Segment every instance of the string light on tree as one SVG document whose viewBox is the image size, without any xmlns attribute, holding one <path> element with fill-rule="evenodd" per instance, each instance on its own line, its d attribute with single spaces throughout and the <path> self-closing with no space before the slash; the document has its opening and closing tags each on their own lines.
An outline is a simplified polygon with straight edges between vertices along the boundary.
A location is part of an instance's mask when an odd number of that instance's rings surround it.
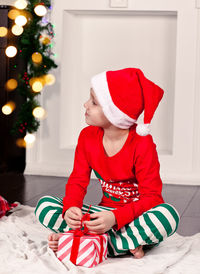
<svg viewBox="0 0 200 274">
<path fill-rule="evenodd" d="M 36 15 L 43 17 L 45 14 L 46 16 L 47 11 L 46 7 L 43 5 L 40 4 L 38 5 L 34 8 L 34 13 L 35 11 Z"/>
<path fill-rule="evenodd" d="M 25 144 L 26 142 L 26 147 L 32 147 L 33 143 L 34 143 L 36 138 L 35 137 L 33 134 L 28 134 L 30 133 L 26 134 L 26 136 L 24 138 Z"/>
<path fill-rule="evenodd" d="M 42 59 L 42 55 L 38 52 L 36 52 L 32 54 L 32 60 L 34 63 L 39 64 L 41 63 L 43 58 Z"/>
<path fill-rule="evenodd" d="M 14 35 L 18 36 L 22 34 L 23 32 L 23 27 L 15 24 L 15 26 L 14 24 L 11 30 Z"/>
<path fill-rule="evenodd" d="M 25 149 L 26 145 L 26 143 L 24 139 L 25 138 L 18 138 L 16 141 L 16 145 L 19 147 L 23 148 L 24 147 Z"/>
<path fill-rule="evenodd" d="M 55 83 L 55 79 L 56 80 L 54 75 L 52 74 L 48 74 L 44 76 L 45 82 L 47 85 L 53 85 Z"/>
<path fill-rule="evenodd" d="M 53 26 L 45 16 L 47 13 L 48 9 L 51 9 L 51 0 L 17 0 L 14 7 L 8 12 L 8 16 L 13 22 L 11 29 L 10 34 L 18 36 L 17 46 L 14 52 L 14 45 L 9 45 L 5 54 L 9 57 L 14 57 L 19 51 L 19 57 L 25 60 L 25 70 L 18 74 L 18 79 L 9 79 L 5 86 L 8 92 L 14 90 L 22 96 L 25 99 L 19 108 L 12 130 L 12 134 L 19 137 L 36 132 L 40 124 L 39 119 L 44 119 L 46 116 L 46 112 L 40 105 L 36 98 L 43 89 L 45 85 L 52 85 L 55 81 L 55 76 L 48 74 L 49 70 L 57 67 L 53 59 L 56 55 L 52 53 L 52 39 L 54 36 Z M 24 142 L 21 139 L 21 145 L 24 146 Z M 17 69 L 17 63 L 13 66 Z M 5 32 L 2 28 L 2 33 Z"/>
<path fill-rule="evenodd" d="M 10 79 L 6 82 L 5 86 L 8 91 L 11 91 L 17 88 L 18 84 L 17 80 L 15 79 Z"/>
<path fill-rule="evenodd" d="M 7 35 L 8 31 L 9 30 L 5 27 L 0 27 L 0 37 L 5 37 Z"/>
<path fill-rule="evenodd" d="M 6 103 L 2 108 L 2 113 L 5 115 L 10 115 L 14 110 L 16 106 L 14 102 L 13 101 L 9 101 L 8 103 L 7 101 L 7 105 Z"/>
<path fill-rule="evenodd" d="M 26 25 L 27 21 L 27 19 L 24 15 L 20 15 L 16 17 L 15 20 L 15 24 L 19 26 L 23 26 Z"/>
<path fill-rule="evenodd" d="M 11 20 L 15 20 L 17 16 L 21 15 L 20 14 L 20 11 L 16 9 L 12 9 L 8 12 L 8 16 Z"/>
<path fill-rule="evenodd" d="M 34 107 L 33 113 L 34 117 L 36 117 L 38 119 L 45 119 L 46 117 L 46 110 L 45 112 L 44 108 L 40 107 L 36 107 L 35 109 Z"/>
<path fill-rule="evenodd" d="M 21 9 L 21 10 L 26 8 L 28 4 L 27 1 L 23 0 L 17 0 L 14 4 L 14 5 L 17 9 Z"/>
<path fill-rule="evenodd" d="M 11 58 L 14 57 L 17 53 L 17 48 L 14 46 L 8 46 L 5 51 L 6 55 Z"/>
</svg>

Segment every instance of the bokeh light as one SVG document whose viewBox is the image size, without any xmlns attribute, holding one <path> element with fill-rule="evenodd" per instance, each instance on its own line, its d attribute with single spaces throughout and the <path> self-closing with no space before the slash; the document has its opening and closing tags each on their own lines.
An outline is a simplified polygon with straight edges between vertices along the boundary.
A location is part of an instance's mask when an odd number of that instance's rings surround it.
<svg viewBox="0 0 200 274">
<path fill-rule="evenodd" d="M 16 17 L 15 20 L 15 24 L 17 24 L 19 26 L 24 26 L 27 22 L 27 20 L 25 16 L 24 15 L 20 15 Z"/>
<path fill-rule="evenodd" d="M 5 27 L 0 27 L 0 37 L 5 37 L 7 35 L 8 31 L 9 30 Z"/>
<path fill-rule="evenodd" d="M 35 109 L 34 107 L 33 114 L 33 115 L 35 118 L 42 119 L 46 118 L 46 111 L 41 107 L 36 107 Z"/>
<path fill-rule="evenodd" d="M 12 20 L 15 20 L 17 16 L 18 16 L 20 15 L 20 11 L 15 9 L 11 9 L 8 13 L 8 17 Z"/>
<path fill-rule="evenodd" d="M 26 147 L 26 143 L 24 139 L 23 138 L 19 138 L 16 140 L 16 144 L 17 146 L 23 148 L 21 147 Z"/>
<path fill-rule="evenodd" d="M 28 4 L 27 1 L 23 0 L 17 0 L 14 4 L 14 6 L 18 9 L 25 9 L 26 8 Z"/>
<path fill-rule="evenodd" d="M 47 85 L 53 85 L 55 82 L 55 76 L 52 74 L 48 74 L 44 76 L 45 82 Z"/>
<path fill-rule="evenodd" d="M 43 85 L 41 81 L 40 80 L 36 80 L 33 84 L 32 86 L 32 90 L 35 92 L 39 92 L 43 89 Z"/>
<path fill-rule="evenodd" d="M 47 12 L 47 10 L 45 6 L 40 4 L 38 5 L 34 8 L 34 13 L 35 11 L 36 15 L 40 16 L 44 16 Z"/>
<path fill-rule="evenodd" d="M 2 113 L 6 115 L 10 115 L 12 113 L 16 106 L 14 102 L 13 101 L 9 101 L 8 103 L 7 101 L 7 105 L 6 103 L 2 108 Z"/>
<path fill-rule="evenodd" d="M 5 51 L 5 53 L 7 56 L 12 58 L 13 57 L 17 54 L 17 48 L 14 46 L 8 46 Z"/>
<path fill-rule="evenodd" d="M 14 24 L 11 30 L 14 35 L 18 36 L 22 34 L 23 32 L 23 27 L 15 24 L 15 26 Z"/>
<path fill-rule="evenodd" d="M 33 134 L 28 133 L 28 135 L 27 133 L 25 137 L 24 138 L 25 143 L 26 141 L 26 147 L 31 147 L 35 141 L 36 138 L 35 137 Z"/>
<path fill-rule="evenodd" d="M 43 58 L 42 59 L 42 55 L 38 52 L 36 52 L 32 54 L 32 60 L 34 63 L 39 64 L 41 63 Z"/>
<path fill-rule="evenodd" d="M 16 89 L 18 85 L 18 84 L 17 80 L 13 79 L 9 79 L 6 83 L 5 88 L 6 86 L 6 89 L 10 91 Z"/>
</svg>

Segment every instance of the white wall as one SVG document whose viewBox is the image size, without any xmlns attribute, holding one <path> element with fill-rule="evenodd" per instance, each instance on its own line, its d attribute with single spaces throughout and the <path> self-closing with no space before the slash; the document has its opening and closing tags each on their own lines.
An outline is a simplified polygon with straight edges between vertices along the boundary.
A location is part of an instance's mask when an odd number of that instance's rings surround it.
<svg viewBox="0 0 200 274">
<path fill-rule="evenodd" d="M 200 99 L 199 95 L 200 83 L 198 75 L 200 71 L 199 41 L 200 15 L 200 3 L 193 0 L 129 0 L 126 7 L 110 7 L 108 0 L 58 0 L 53 2 L 53 8 L 51 16 L 51 20 L 55 25 L 54 51 L 57 55 L 56 61 L 59 67 L 51 72 L 56 76 L 56 84 L 44 90 L 41 97 L 41 103 L 48 112 L 48 118 L 41 122 L 41 126 L 37 134 L 37 141 L 33 147 L 27 151 L 27 159 L 26 174 L 35 174 L 65 176 L 69 176 L 73 167 L 74 150 L 80 130 L 86 126 L 84 119 L 84 109 L 83 104 L 89 96 L 90 78 L 95 74 L 105 70 L 122 68 L 131 66 L 141 68 L 146 76 L 164 89 L 165 93 L 151 123 L 151 130 L 153 138 L 157 146 L 161 167 L 161 176 L 164 183 L 181 184 L 200 184 Z M 143 114 L 138 121 L 143 122 Z"/>
</svg>

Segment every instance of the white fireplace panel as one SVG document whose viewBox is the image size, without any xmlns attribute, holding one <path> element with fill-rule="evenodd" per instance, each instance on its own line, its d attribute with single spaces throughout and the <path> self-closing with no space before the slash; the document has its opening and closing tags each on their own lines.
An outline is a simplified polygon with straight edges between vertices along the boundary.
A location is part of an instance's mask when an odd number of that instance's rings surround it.
<svg viewBox="0 0 200 274">
<path fill-rule="evenodd" d="M 118 69 L 128 67 L 137 67 L 142 69 L 146 77 L 150 79 L 163 88 L 165 92 L 163 99 L 158 108 L 152 121 L 152 134 L 156 136 L 155 139 L 161 153 L 172 154 L 173 148 L 173 121 L 174 83 L 176 47 L 176 28 L 177 18 L 175 12 L 168 13 L 148 12 L 121 12 L 121 13 L 106 11 L 64 11 L 62 57 L 61 84 L 61 92 L 60 143 L 60 148 L 70 148 L 75 146 L 77 141 L 78 135 L 81 129 L 86 126 L 84 115 L 85 110 L 82 104 L 89 98 L 90 79 L 93 75 L 104 70 Z M 138 122 L 143 122 L 143 116 L 142 114 Z"/>
</svg>

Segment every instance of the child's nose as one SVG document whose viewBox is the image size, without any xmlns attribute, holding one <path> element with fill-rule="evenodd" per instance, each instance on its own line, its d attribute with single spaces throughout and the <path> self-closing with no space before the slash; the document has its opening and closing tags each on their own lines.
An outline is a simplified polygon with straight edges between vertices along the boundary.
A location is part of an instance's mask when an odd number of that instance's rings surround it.
<svg viewBox="0 0 200 274">
<path fill-rule="evenodd" d="M 90 100 L 86 101 L 84 104 L 84 107 L 87 108 L 88 102 Z"/>
</svg>

